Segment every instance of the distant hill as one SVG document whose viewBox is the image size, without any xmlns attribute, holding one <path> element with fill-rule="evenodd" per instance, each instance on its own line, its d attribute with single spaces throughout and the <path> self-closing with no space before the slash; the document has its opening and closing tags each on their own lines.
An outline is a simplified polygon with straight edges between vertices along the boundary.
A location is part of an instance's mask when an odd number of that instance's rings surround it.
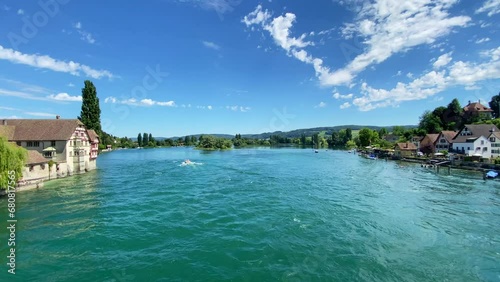
<svg viewBox="0 0 500 282">
<path fill-rule="evenodd" d="M 340 126 L 322 127 L 299 129 L 284 132 L 280 131 L 262 133 L 258 134 L 241 134 L 242 138 L 265 139 L 270 138 L 271 135 L 279 135 L 283 137 L 290 138 L 299 138 L 303 133 L 307 136 L 311 136 L 316 133 L 325 132 L 326 135 L 331 135 L 333 131 L 337 131 L 349 128 L 354 131 L 359 130 L 363 128 L 368 128 L 374 130 L 379 130 L 383 128 L 387 129 L 390 132 L 394 126 L 378 126 L 356 125 L 342 125 Z M 195 134 L 187 136 L 194 136 L 198 139 L 200 135 L 211 135 L 216 137 L 229 138 L 229 139 L 234 138 L 234 135 L 224 134 Z M 412 128 L 416 128 L 416 125 L 403 125 L 403 127 L 407 129 Z M 183 138 L 186 136 L 177 136 L 173 137 L 168 137 L 170 139 L 174 139 Z M 167 137 L 154 137 L 157 140 L 162 140 L 167 139 Z M 131 138 L 135 141 L 136 141 L 136 138 Z"/>
</svg>

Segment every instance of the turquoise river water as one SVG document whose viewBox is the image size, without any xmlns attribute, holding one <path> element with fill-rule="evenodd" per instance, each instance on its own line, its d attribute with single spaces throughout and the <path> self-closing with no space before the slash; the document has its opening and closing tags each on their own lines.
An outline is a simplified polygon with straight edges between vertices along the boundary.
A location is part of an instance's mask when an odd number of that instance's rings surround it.
<svg viewBox="0 0 500 282">
<path fill-rule="evenodd" d="M 369 160 L 343 151 L 321 150 L 316 154 L 310 149 L 244 149 L 219 152 L 203 152 L 189 148 L 122 150 L 99 155 L 98 170 L 83 175 L 47 182 L 43 189 L 18 193 L 16 199 L 16 275 L 9 274 L 7 263 L 8 248 L 7 197 L 0 198 L 0 281 L 348 281 L 500 281 L 500 181 L 483 181 L 480 174 L 452 170 L 451 175 L 423 168 L 418 165 L 379 160 Z M 195 165 L 181 166 L 184 159 L 195 161 Z"/>
</svg>

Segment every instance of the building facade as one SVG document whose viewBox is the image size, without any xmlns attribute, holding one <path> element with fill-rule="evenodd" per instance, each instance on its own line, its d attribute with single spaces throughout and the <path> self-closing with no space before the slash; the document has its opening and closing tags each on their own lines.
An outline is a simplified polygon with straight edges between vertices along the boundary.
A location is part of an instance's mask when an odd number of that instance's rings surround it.
<svg viewBox="0 0 500 282">
<path fill-rule="evenodd" d="M 46 179 L 50 178 L 63 177 L 70 175 L 82 173 L 96 168 L 97 151 L 99 140 L 96 133 L 86 129 L 81 121 L 74 119 L 61 119 L 57 116 L 56 119 L 13 119 L 3 120 L 0 124 L 0 131 L 8 140 L 32 152 L 37 152 L 40 156 L 36 156 L 37 164 L 27 164 L 28 168 L 25 175 L 23 172 L 23 178 L 43 177 Z M 40 155 L 48 162 L 53 160 L 54 166 L 49 169 L 44 167 L 47 166 L 41 162 Z M 32 168 L 31 165 L 40 166 Z"/>
</svg>

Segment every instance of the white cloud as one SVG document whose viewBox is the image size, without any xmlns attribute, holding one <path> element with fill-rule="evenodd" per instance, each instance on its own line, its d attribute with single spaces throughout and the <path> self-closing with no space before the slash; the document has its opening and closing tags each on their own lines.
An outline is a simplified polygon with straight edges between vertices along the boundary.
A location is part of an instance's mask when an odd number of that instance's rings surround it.
<svg viewBox="0 0 500 282">
<path fill-rule="evenodd" d="M 345 109 L 351 107 L 351 104 L 348 102 L 343 103 L 341 106 L 340 104 L 340 109 Z"/>
<path fill-rule="evenodd" d="M 482 52 L 480 53 L 486 60 L 481 63 L 468 62 L 458 61 L 438 71 L 435 70 L 428 72 L 408 83 L 398 82 L 394 88 L 389 90 L 372 88 L 366 83 L 362 83 L 361 90 L 362 96 L 354 98 L 353 103 L 362 111 L 367 111 L 382 107 L 395 106 L 404 101 L 419 100 L 427 98 L 435 95 L 450 87 L 462 86 L 468 89 L 473 89 L 476 83 L 481 81 L 493 79 L 500 79 L 500 47 Z"/>
<path fill-rule="evenodd" d="M 490 38 L 486 37 L 487 38 L 483 38 L 476 40 L 475 44 L 476 43 L 478 44 L 490 41 Z"/>
<path fill-rule="evenodd" d="M 176 107 L 176 105 L 174 101 L 167 101 L 165 102 L 155 101 L 151 99 L 146 99 L 138 100 L 134 98 L 124 99 L 120 100 L 112 96 L 105 98 L 104 102 L 107 103 L 124 104 L 134 106 L 147 106 L 145 107 L 155 106 Z"/>
<path fill-rule="evenodd" d="M 212 106 L 210 105 L 208 105 L 207 108 L 208 110 L 212 110 Z"/>
<path fill-rule="evenodd" d="M 157 102 L 156 104 L 160 106 L 175 107 L 176 105 L 174 101 L 169 101 L 167 102 Z"/>
<path fill-rule="evenodd" d="M 451 52 L 441 55 L 433 64 L 433 67 L 436 69 L 438 69 L 445 66 L 450 63 L 452 59 L 451 56 Z"/>
<path fill-rule="evenodd" d="M 67 87 L 68 86 L 69 87 L 73 87 L 76 86 L 72 83 L 68 83 Z"/>
<path fill-rule="evenodd" d="M 80 39 L 90 44 L 94 44 L 96 41 L 91 33 L 87 31 L 82 28 L 82 23 L 80 22 L 78 22 L 73 25 L 73 26 L 76 30 L 80 36 Z M 71 32 L 66 32 L 69 34 L 71 34 Z M 63 31 L 64 32 L 65 32 L 64 28 Z"/>
<path fill-rule="evenodd" d="M 17 14 L 20 15 L 24 15 L 25 11 L 22 9 L 18 9 Z"/>
<path fill-rule="evenodd" d="M 24 114 L 31 115 L 31 116 L 46 117 L 54 117 L 57 115 L 55 114 L 50 113 L 36 112 L 24 112 Z"/>
<path fill-rule="evenodd" d="M 352 99 L 353 95 L 352 93 L 345 95 L 341 95 L 340 93 L 336 92 L 332 95 L 333 98 L 338 99 Z"/>
<path fill-rule="evenodd" d="M 500 13 L 500 0 L 488 0 L 483 4 L 484 5 L 477 10 L 476 9 L 476 13 L 482 13 L 487 12 L 488 16 L 490 16 L 490 17 L 496 14 Z"/>
<path fill-rule="evenodd" d="M 82 101 L 82 96 L 72 96 L 66 93 L 60 93 L 55 95 L 53 94 L 52 94 L 46 97 L 53 100 L 62 101 Z"/>
<path fill-rule="evenodd" d="M 262 6 L 258 5 L 254 11 L 245 16 L 244 17 L 242 21 L 248 27 L 255 24 L 259 25 L 267 22 L 270 17 L 271 17 L 271 13 L 266 9 L 265 11 L 262 11 Z"/>
<path fill-rule="evenodd" d="M 18 64 L 22 64 L 38 68 L 48 69 L 54 71 L 67 73 L 78 76 L 82 73 L 87 76 L 97 79 L 104 77 L 113 78 L 114 76 L 112 73 L 106 70 L 97 70 L 85 65 L 71 61 L 68 62 L 55 59 L 47 55 L 29 54 L 24 54 L 18 51 L 0 46 L 0 60 L 6 60 Z"/>
<path fill-rule="evenodd" d="M 247 112 L 251 110 L 251 108 L 246 106 L 241 106 L 235 105 L 233 106 L 226 106 L 226 109 L 233 111 Z"/>
<path fill-rule="evenodd" d="M 327 106 L 327 104 L 326 103 L 321 101 L 319 104 L 314 107 L 315 108 L 323 108 Z"/>
<path fill-rule="evenodd" d="M 7 111 L 11 111 L 23 113 L 21 114 L 26 115 L 41 117 L 54 117 L 57 115 L 56 114 L 40 112 L 34 112 L 26 111 L 22 109 L 13 108 L 9 107 L 4 107 L 0 106 L 0 109 Z M 12 115 L 8 117 L 0 117 L 3 119 L 18 119 L 23 118 L 15 115 L 14 115 Z"/>
<path fill-rule="evenodd" d="M 205 47 L 216 50 L 220 50 L 221 47 L 218 45 L 212 42 L 208 41 L 202 41 L 202 43 Z"/>
<path fill-rule="evenodd" d="M 37 100 L 47 100 L 47 98 L 43 97 L 39 97 L 32 94 L 21 91 L 15 91 L 11 90 L 3 89 L 0 88 L 0 96 L 8 96 L 20 98 L 24 99 Z"/>
<path fill-rule="evenodd" d="M 306 34 L 296 38 L 290 37 L 290 30 L 296 18 L 294 14 L 290 13 L 277 17 L 270 21 L 271 15 L 267 10 L 263 11 L 261 4 L 252 12 L 244 17 L 243 21 L 247 26 L 258 25 L 270 33 L 276 43 L 299 60 L 312 65 L 321 84 L 326 86 L 349 85 L 358 73 L 362 72 L 368 67 L 383 62 L 398 52 L 404 52 L 416 46 L 424 44 L 433 44 L 437 39 L 450 33 L 454 27 L 464 27 L 472 18 L 465 16 L 449 17 L 448 10 L 458 1 L 454 0 L 437 0 L 433 1 L 411 0 L 402 2 L 391 0 L 380 0 L 372 2 L 366 1 L 359 11 L 357 20 L 353 23 L 347 23 L 341 32 L 348 38 L 356 34 L 364 38 L 363 42 L 366 46 L 365 51 L 356 57 L 343 68 L 332 71 L 327 67 L 323 65 L 323 60 L 310 56 L 303 48 L 314 43 L 305 40 Z"/>
</svg>

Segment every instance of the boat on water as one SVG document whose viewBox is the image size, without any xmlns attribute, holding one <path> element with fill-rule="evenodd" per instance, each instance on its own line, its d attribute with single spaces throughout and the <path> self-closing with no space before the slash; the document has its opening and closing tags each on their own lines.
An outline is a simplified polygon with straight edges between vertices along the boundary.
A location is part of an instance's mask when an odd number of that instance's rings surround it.
<svg viewBox="0 0 500 282">
<path fill-rule="evenodd" d="M 315 149 L 315 153 L 318 153 L 320 151 L 316 150 Z"/>
<path fill-rule="evenodd" d="M 498 172 L 496 171 L 491 170 L 493 171 L 489 171 L 485 174 L 485 178 L 492 179 L 498 177 Z"/>
</svg>

